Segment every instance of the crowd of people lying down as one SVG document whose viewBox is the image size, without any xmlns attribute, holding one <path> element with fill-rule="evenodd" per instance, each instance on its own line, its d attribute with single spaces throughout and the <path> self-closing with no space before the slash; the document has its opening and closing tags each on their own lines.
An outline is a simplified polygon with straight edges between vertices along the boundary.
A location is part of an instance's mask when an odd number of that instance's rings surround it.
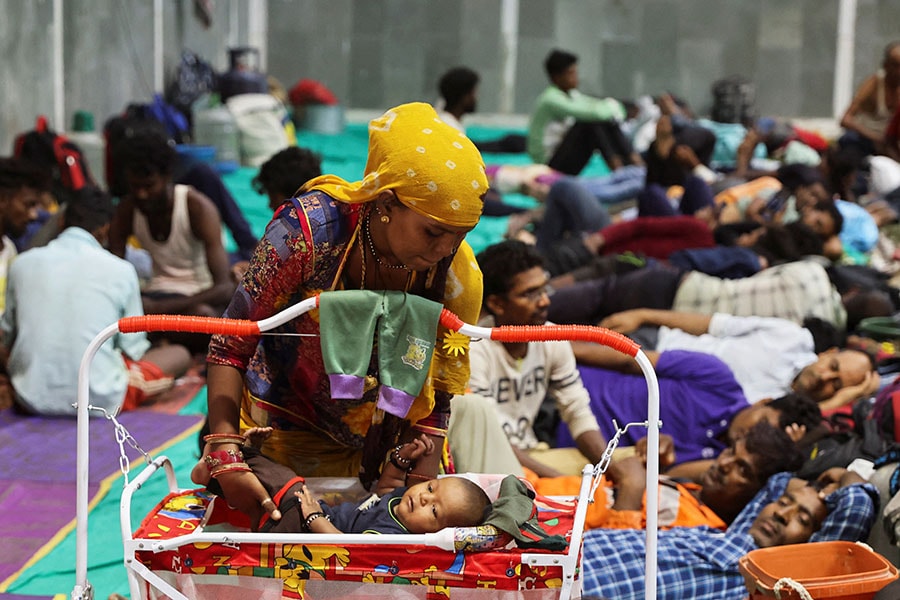
<svg viewBox="0 0 900 600">
<path fill-rule="evenodd" d="M 492 514 L 489 500 L 468 481 L 437 477 L 452 470 L 517 475 L 545 494 L 572 493 L 584 463 L 598 463 L 618 425 L 646 420 L 646 381 L 630 357 L 592 343 L 471 341 L 437 324 L 443 306 L 467 322 L 490 326 L 585 324 L 610 328 L 638 341 L 659 377 L 661 411 L 660 480 L 660 596 L 666 598 L 740 598 L 745 594 L 736 561 L 753 548 L 820 540 L 868 540 L 896 560 L 897 451 L 893 401 L 900 398 L 896 352 L 872 327 L 900 310 L 898 249 L 900 43 L 886 48 L 882 68 L 862 85 L 841 123 L 846 133 L 835 141 L 774 118 L 724 124 L 702 119 L 670 93 L 632 103 L 580 93 L 576 55 L 556 49 L 545 58 L 549 87 L 537 98 L 526 135 L 473 143 L 461 121 L 477 107 L 478 74 L 464 67 L 449 70 L 440 80 L 440 109 L 420 101 L 393 107 L 370 123 L 366 169 L 358 182 L 322 173 L 318 155 L 299 147 L 284 149 L 262 164 L 253 184 L 271 202 L 272 218 L 260 239 L 246 237 L 246 222 L 218 175 L 203 163 L 185 167 L 164 134 L 136 131 L 116 157 L 124 188 L 116 201 L 98 186 L 80 189 L 35 233 L 48 175 L 20 158 L 0 158 L 2 336 L 6 396 L 17 411 L 39 415 L 72 415 L 78 362 L 92 335 L 122 316 L 146 313 L 200 315 L 259 320 L 321 292 L 343 291 L 323 302 L 315 318 L 299 318 L 259 336 L 161 334 L 118 336 L 99 351 L 91 381 L 91 403 L 114 411 L 139 408 L 201 359 L 206 365 L 208 416 L 192 478 L 252 517 L 255 528 L 280 531 L 424 532 L 483 523 Z M 605 475 L 601 499 L 589 510 L 583 571 L 586 596 L 641 597 L 647 446 L 641 428 L 629 428 Z M 295 477 L 355 477 L 378 497 L 363 506 L 327 506 Z M 465 239 L 481 218 L 509 217 L 507 235 L 476 253 Z M 481 153 L 528 152 L 532 165 L 485 164 Z M 603 177 L 579 175 L 597 152 L 611 169 Z M 503 200 L 510 192 L 532 195 L 539 208 L 526 210 Z M 239 241 L 239 256 L 229 256 L 222 242 L 223 222 Z M 150 266 L 139 278 L 141 256 Z"/>
</svg>

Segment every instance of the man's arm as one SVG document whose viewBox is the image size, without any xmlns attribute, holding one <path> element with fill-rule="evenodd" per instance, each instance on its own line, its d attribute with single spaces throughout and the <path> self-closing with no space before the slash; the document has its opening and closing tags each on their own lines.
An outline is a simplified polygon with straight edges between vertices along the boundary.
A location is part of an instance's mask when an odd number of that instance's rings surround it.
<svg viewBox="0 0 900 600">
<path fill-rule="evenodd" d="M 664 471 L 666 475 L 676 478 L 686 479 L 695 483 L 699 483 L 700 476 L 707 471 L 710 466 L 714 463 L 714 460 L 696 460 L 682 463 L 671 467 Z"/>
<path fill-rule="evenodd" d="M 857 118 L 858 114 L 866 112 L 868 107 L 872 107 L 877 106 L 878 80 L 877 76 L 872 75 L 861 84 L 849 106 L 842 117 L 840 124 L 844 129 L 854 131 L 878 144 L 883 143 L 883 132 L 879 132 L 871 129 L 863 125 Z"/>
<path fill-rule="evenodd" d="M 634 309 L 611 315 L 600 322 L 600 326 L 622 333 L 629 333 L 644 325 L 663 326 L 675 329 L 679 329 L 693 335 L 701 335 L 708 332 L 712 316 L 707 314 L 688 313 L 669 310 L 645 309 Z"/>
<path fill-rule="evenodd" d="M 127 196 L 120 200 L 112 219 L 109 233 L 108 250 L 118 257 L 124 258 L 128 238 L 132 234 L 133 212 L 134 209 L 131 201 Z"/>
<path fill-rule="evenodd" d="M 641 374 L 640 367 L 632 357 L 611 348 L 599 344 L 587 342 L 572 342 L 573 351 L 578 364 L 590 366 L 631 374 Z M 655 368 L 660 354 L 655 351 L 642 350 Z"/>
<path fill-rule="evenodd" d="M 641 459 L 635 455 L 624 459 L 611 462 L 605 474 L 615 487 L 615 500 L 612 508 L 616 510 L 641 510 L 643 506 L 643 499 L 646 488 L 646 468 Z"/>
<path fill-rule="evenodd" d="M 0 384 L 4 383 L 2 380 L 6 378 L 8 384 L 8 378 L 6 377 L 9 352 L 17 336 L 17 305 L 16 298 L 17 278 L 15 274 L 16 270 L 14 263 L 10 268 L 8 275 L 5 302 L 5 308 L 3 313 L 0 317 L 0 374 Z M 0 403 L 5 399 L 0 397 Z"/>
<path fill-rule="evenodd" d="M 590 403 L 590 396 L 581 379 L 574 353 L 569 343 L 557 342 L 545 346 L 546 370 L 548 377 L 548 393 L 554 400 L 562 421 L 566 423 L 581 453 L 594 464 L 599 463 L 607 444 L 601 433 Z"/>
<path fill-rule="evenodd" d="M 576 444 L 580 452 L 594 464 L 599 463 L 606 448 L 606 441 L 598 429 L 596 430 L 589 430 L 584 432 L 575 439 Z"/>
<path fill-rule="evenodd" d="M 588 122 L 615 119 L 624 119 L 625 111 L 621 103 L 612 98 L 597 98 L 575 91 L 569 94 L 560 91 L 560 93 L 547 97 L 545 101 L 551 113 L 559 117 L 571 116 L 580 121 Z"/>
</svg>

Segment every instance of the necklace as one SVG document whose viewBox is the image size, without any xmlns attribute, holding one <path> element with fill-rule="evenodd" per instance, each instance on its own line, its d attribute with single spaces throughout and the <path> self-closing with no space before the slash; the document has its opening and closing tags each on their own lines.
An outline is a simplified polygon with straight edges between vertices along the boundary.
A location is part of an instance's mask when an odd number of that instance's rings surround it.
<svg viewBox="0 0 900 600">
<path fill-rule="evenodd" d="M 377 265 L 385 268 L 410 271 L 409 267 L 403 264 L 397 265 L 387 263 L 382 261 L 377 252 L 371 235 L 369 226 L 370 220 L 370 213 L 366 217 L 364 228 L 364 234 L 366 238 L 369 249 Z"/>
</svg>

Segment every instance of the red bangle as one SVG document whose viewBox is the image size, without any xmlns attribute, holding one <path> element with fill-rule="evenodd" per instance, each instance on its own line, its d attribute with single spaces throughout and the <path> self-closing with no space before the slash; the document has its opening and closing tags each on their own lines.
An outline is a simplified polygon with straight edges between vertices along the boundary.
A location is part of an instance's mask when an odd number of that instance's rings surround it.
<svg viewBox="0 0 900 600">
<path fill-rule="evenodd" d="M 220 450 L 210 452 L 204 459 L 207 468 L 211 471 L 217 467 L 225 465 L 243 462 L 244 459 L 242 453 L 238 450 Z"/>
<path fill-rule="evenodd" d="M 218 478 L 221 474 L 235 472 L 252 472 L 252 469 L 245 463 L 242 462 L 238 463 L 233 463 L 219 466 L 211 470 L 210 475 L 213 478 Z"/>
<path fill-rule="evenodd" d="M 240 446 L 246 443 L 246 437 L 239 434 L 221 433 L 223 434 L 209 434 L 203 437 L 203 441 L 214 445 L 219 444 L 233 443 Z"/>
</svg>

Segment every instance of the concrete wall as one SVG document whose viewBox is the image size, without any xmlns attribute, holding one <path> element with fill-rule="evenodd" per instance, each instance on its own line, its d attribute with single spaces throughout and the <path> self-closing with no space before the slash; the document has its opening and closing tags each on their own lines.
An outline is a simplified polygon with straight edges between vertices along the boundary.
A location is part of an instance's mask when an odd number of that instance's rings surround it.
<svg viewBox="0 0 900 600">
<path fill-rule="evenodd" d="M 547 83 L 540 63 L 551 48 L 562 47 L 579 54 L 582 88 L 591 93 L 628 97 L 667 90 L 685 98 L 702 114 L 710 108 L 712 81 L 737 73 L 757 82 L 760 112 L 785 116 L 831 117 L 839 0 L 233 0 L 213 2 L 212 26 L 206 29 L 195 17 L 191 0 L 163 0 L 164 54 L 167 77 L 171 75 L 183 47 L 197 52 L 220 70 L 227 68 L 227 48 L 252 41 L 251 16 L 262 18 L 268 30 L 267 71 L 289 87 L 303 77 L 322 81 L 350 108 L 379 110 L 404 101 L 436 99 L 436 79 L 448 67 L 465 63 L 481 72 L 480 112 L 496 113 L 504 106 L 504 67 L 513 66 L 509 90 L 512 112 L 527 113 L 535 96 Z M 98 125 L 132 101 L 147 101 L 153 93 L 153 2 L 149 0 L 63 0 L 65 91 L 61 123 L 55 123 L 52 44 L 53 0 L 0 0 L 0 51 L 0 153 L 7 153 L 16 132 L 30 128 L 37 114 L 48 114 L 55 128 L 65 129 L 77 109 L 92 110 Z M 857 0 L 852 85 L 856 85 L 878 65 L 883 45 L 899 36 L 900 3 L 895 0 Z M 501 34 L 503 10 L 513 10 L 516 32 L 511 56 Z"/>
</svg>

